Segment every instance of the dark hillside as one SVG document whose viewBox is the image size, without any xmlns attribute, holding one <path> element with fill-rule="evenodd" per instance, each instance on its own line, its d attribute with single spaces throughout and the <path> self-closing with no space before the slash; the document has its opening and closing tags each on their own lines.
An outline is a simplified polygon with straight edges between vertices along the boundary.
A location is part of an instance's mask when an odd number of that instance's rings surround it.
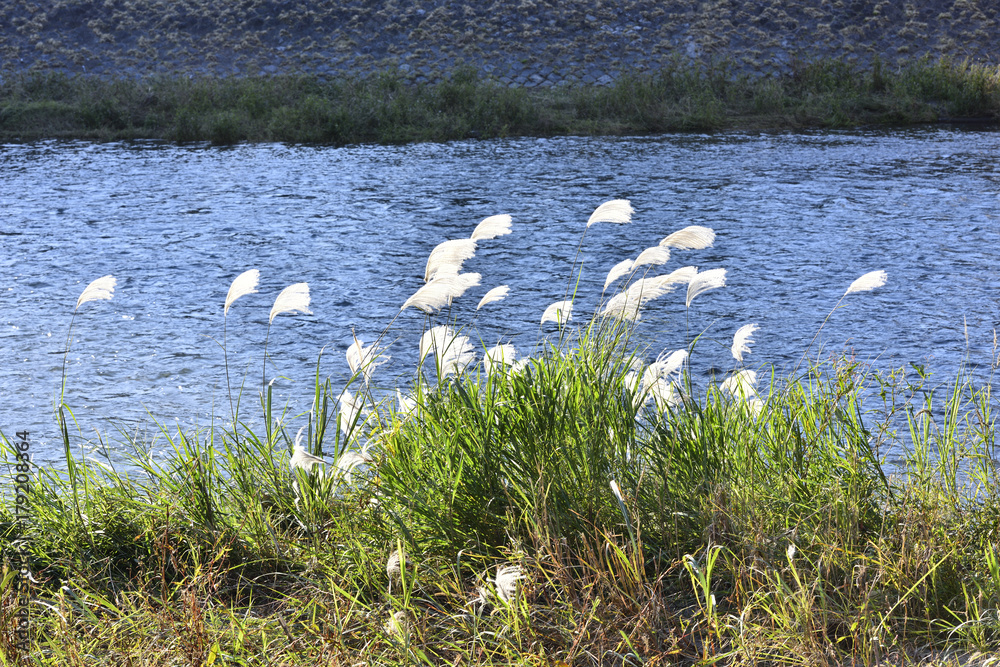
<svg viewBox="0 0 1000 667">
<path fill-rule="evenodd" d="M 786 71 L 797 62 L 836 57 L 866 65 L 876 56 L 889 66 L 923 57 L 995 62 L 1000 48 L 1000 25 L 994 0 L 849 0 L 790 2 L 783 0 L 731 0 L 663 2 L 659 0 L 577 3 L 536 0 L 465 3 L 440 0 L 317 1 L 233 0 L 129 0 L 36 2 L 0 1 L 0 71 L 8 74 L 29 69 L 120 75 L 176 74 L 243 75 L 310 73 L 326 76 L 394 70 L 418 80 L 434 80 L 458 64 L 467 64 L 510 85 L 545 86 L 561 82 L 608 83 L 622 71 L 644 73 L 674 59 L 706 61 L 729 59 L 745 69 L 764 72 Z"/>
</svg>

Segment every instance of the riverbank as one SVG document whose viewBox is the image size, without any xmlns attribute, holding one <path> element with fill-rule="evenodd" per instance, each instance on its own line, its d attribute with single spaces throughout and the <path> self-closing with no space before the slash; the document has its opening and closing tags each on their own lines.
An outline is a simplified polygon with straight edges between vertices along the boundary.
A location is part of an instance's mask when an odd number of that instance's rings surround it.
<svg viewBox="0 0 1000 667">
<path fill-rule="evenodd" d="M 313 75 L 246 77 L 195 77 L 164 75 L 145 78 L 118 78 L 38 72 L 7 76 L 0 84 L 0 139 L 19 141 L 58 138 L 109 140 L 149 139 L 179 142 L 208 141 L 218 144 L 273 141 L 342 144 L 369 142 L 390 143 L 515 136 L 600 135 L 640 135 L 675 131 L 770 130 L 902 125 L 920 123 L 967 121 L 996 122 L 1000 115 L 1000 72 L 997 68 L 944 60 L 889 67 L 877 60 L 869 67 L 831 60 L 799 65 L 787 73 L 761 77 L 743 73 L 732 62 L 707 68 L 677 61 L 654 73 L 621 75 L 609 84 L 529 88 L 508 86 L 469 67 L 457 69 L 436 83 L 420 83 L 398 73 L 330 80 Z"/>
</svg>

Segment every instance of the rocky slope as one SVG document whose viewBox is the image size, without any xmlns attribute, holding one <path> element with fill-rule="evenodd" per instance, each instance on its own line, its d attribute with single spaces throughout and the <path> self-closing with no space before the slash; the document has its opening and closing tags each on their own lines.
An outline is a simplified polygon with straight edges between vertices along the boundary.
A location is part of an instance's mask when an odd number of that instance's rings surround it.
<svg viewBox="0 0 1000 667">
<path fill-rule="evenodd" d="M 133 76 L 154 74 L 249 75 L 307 72 L 325 76 L 367 74 L 384 70 L 401 71 L 417 80 L 433 80 L 458 65 L 470 65 L 510 85 L 543 86 L 567 82 L 607 83 L 624 71 L 649 71 L 674 58 L 711 62 L 726 58 L 755 73 L 789 69 L 797 62 L 829 57 L 868 62 L 877 55 L 889 65 L 925 56 L 995 62 L 1000 58 L 1000 27 L 996 0 L 721 0 L 699 1 L 627 0 L 572 3 L 549 0 L 497 0 L 471 4 L 446 0 L 321 0 L 310 2 L 267 0 L 67 0 L 44 2 L 1 0 L 0 5 L 0 73 L 47 70 Z"/>
</svg>

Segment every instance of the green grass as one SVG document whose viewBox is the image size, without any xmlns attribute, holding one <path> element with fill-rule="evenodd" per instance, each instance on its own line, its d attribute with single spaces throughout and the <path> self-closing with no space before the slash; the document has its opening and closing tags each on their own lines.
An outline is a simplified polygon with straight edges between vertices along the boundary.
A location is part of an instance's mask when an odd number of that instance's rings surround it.
<svg viewBox="0 0 1000 667">
<path fill-rule="evenodd" d="M 786 75 L 751 76 L 726 63 L 700 68 L 678 62 L 651 75 L 622 74 L 612 87 L 572 86 L 543 89 L 509 88 L 479 76 L 473 69 L 458 69 L 439 84 L 417 84 L 389 72 L 368 78 L 323 80 L 310 76 L 281 76 L 262 78 L 209 78 L 157 77 L 145 79 L 114 79 L 39 73 L 8 77 L 0 85 L 0 140 L 71 138 L 109 140 L 145 138 L 182 142 L 209 141 L 218 144 L 274 141 L 331 144 L 443 141 L 476 137 L 637 134 L 734 129 L 790 129 L 909 124 L 963 118 L 995 121 L 1000 113 L 1000 79 L 995 67 L 943 60 L 922 60 L 892 72 L 878 61 L 867 69 L 840 61 L 799 63 Z"/>
<path fill-rule="evenodd" d="M 263 425 L 254 432 L 244 425 L 248 408 L 233 408 L 233 426 L 104 436 L 132 456 L 130 470 L 115 470 L 100 461 L 107 440 L 86 442 L 60 401 L 67 465 L 35 470 L 26 527 L 13 522 L 13 499 L 6 488 L 0 526 L 7 542 L 26 531 L 38 603 L 33 606 L 33 664 L 260 664 L 263 655 L 272 664 L 615 664 L 666 661 L 670 664 L 877 664 L 925 651 L 991 652 L 1000 648 L 1000 568 L 996 553 L 1000 517 L 992 395 L 962 373 L 945 386 L 898 372 L 881 374 L 846 360 L 815 362 L 800 374 L 771 378 L 757 400 L 714 386 L 695 390 L 686 371 L 669 375 L 675 391 L 651 402 L 632 322 L 595 316 L 576 329 L 566 325 L 519 366 L 471 366 L 451 374 L 435 352 L 413 378 L 414 409 L 371 395 L 358 368 L 348 384 L 368 410 L 352 413 L 329 381 L 317 375 L 311 411 L 278 419 L 267 393 L 256 409 Z M 306 450 L 340 462 L 365 439 L 371 464 L 348 477 L 329 464 L 326 476 L 288 466 L 297 431 Z M 888 477 L 879 456 L 892 445 L 910 451 L 908 465 Z M 14 613 L 11 572 L 4 569 L 1 615 Z M 511 589 L 496 584 L 497 571 L 514 565 L 522 576 Z M 15 659 L 11 632 L 0 630 L 0 655 Z M 698 365 L 698 341 L 690 341 L 687 365 Z M 403 553 L 397 573 L 386 572 L 388 558 Z M 12 442 L 3 437 L 5 455 L 13 461 Z M 76 456 L 84 443 L 98 452 Z M 71 382 L 61 398 L 72 402 Z"/>
</svg>

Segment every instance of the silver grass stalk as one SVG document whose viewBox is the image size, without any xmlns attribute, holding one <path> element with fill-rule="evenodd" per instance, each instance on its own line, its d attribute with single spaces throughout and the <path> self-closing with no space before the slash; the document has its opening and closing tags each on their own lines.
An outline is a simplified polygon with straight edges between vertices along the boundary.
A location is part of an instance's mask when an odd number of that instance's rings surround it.
<svg viewBox="0 0 1000 667">
<path fill-rule="evenodd" d="M 746 400 L 756 397 L 756 393 L 757 373 L 752 370 L 745 369 L 737 372 L 726 379 L 720 386 L 721 392 Z"/>
<path fill-rule="evenodd" d="M 634 212 L 629 200 L 613 200 L 601 204 L 592 214 L 588 220 L 587 225 L 588 228 L 592 225 L 598 222 L 606 222 L 620 224 L 629 223 Z"/>
<path fill-rule="evenodd" d="M 476 241 L 472 239 L 457 239 L 443 242 L 434 248 L 428 258 L 424 276 L 425 282 L 431 281 L 439 271 L 446 267 L 452 267 L 449 272 L 457 273 L 461 268 L 462 263 L 466 260 L 474 257 L 477 245 Z"/>
<path fill-rule="evenodd" d="M 610 486 L 613 493 L 619 503 L 624 503 L 624 499 L 618 484 L 613 478 L 610 482 Z"/>
<path fill-rule="evenodd" d="M 355 338 L 354 343 L 346 350 L 346 359 L 352 374 L 361 373 L 365 384 L 369 384 L 375 368 L 387 362 L 392 358 L 382 354 L 386 348 L 373 345 L 365 347 L 362 340 Z"/>
<path fill-rule="evenodd" d="M 476 308 L 477 311 L 485 305 L 503 300 L 509 292 L 509 286 L 504 285 L 493 288 L 486 293 L 479 302 Z"/>
<path fill-rule="evenodd" d="M 78 299 L 75 309 L 76 311 L 83 304 L 91 301 L 102 300 L 110 300 L 113 296 L 114 291 L 116 284 L 116 278 L 112 275 L 107 275 L 93 281 L 83 290 Z"/>
<path fill-rule="evenodd" d="M 604 287 L 605 291 L 614 282 L 631 271 L 633 266 L 633 261 L 630 259 L 626 259 L 614 265 L 607 275 Z"/>
<path fill-rule="evenodd" d="M 845 296 L 853 293 L 870 291 L 884 285 L 887 280 L 887 273 L 883 270 L 877 270 L 865 274 L 858 278 L 850 285 L 844 295 Z"/>
<path fill-rule="evenodd" d="M 481 277 L 479 273 L 467 273 L 465 274 L 456 274 L 438 275 L 406 300 L 401 308 L 403 310 L 412 306 L 428 314 L 432 314 L 447 306 L 451 305 L 454 299 L 461 297 L 469 288 L 479 285 Z"/>
<path fill-rule="evenodd" d="M 759 326 L 754 323 L 740 326 L 734 335 L 731 350 L 733 356 L 738 362 L 743 363 L 743 354 L 750 354 L 749 343 L 754 342 L 752 337 L 755 332 L 759 330 Z"/>
<path fill-rule="evenodd" d="M 540 324 L 543 324 L 547 321 L 555 322 L 557 325 L 561 325 L 571 320 L 572 316 L 573 303 L 572 300 L 556 301 L 549 305 L 543 313 Z"/>
<path fill-rule="evenodd" d="M 297 469 L 302 469 L 307 472 L 317 465 L 325 465 L 326 461 L 307 452 L 301 444 L 302 434 L 306 427 L 304 426 L 299 429 L 294 442 L 293 451 L 290 461 L 290 467 L 292 470 Z"/>
<path fill-rule="evenodd" d="M 689 307 L 694 298 L 708 291 L 725 286 L 726 282 L 726 269 L 720 268 L 702 272 L 696 275 L 690 282 L 688 286 L 686 301 L 686 307 Z"/>
<path fill-rule="evenodd" d="M 679 250 L 688 250 L 709 248 L 713 245 L 715 238 L 715 232 L 710 228 L 694 225 L 680 230 L 669 235 L 658 244 L 665 247 L 672 247 Z"/>
<path fill-rule="evenodd" d="M 304 282 L 292 284 L 283 289 L 276 299 L 270 313 L 269 320 L 269 324 L 272 323 L 275 317 L 280 314 L 294 312 L 301 312 L 305 314 L 313 314 L 308 308 L 310 301 L 310 297 L 308 284 Z"/>
<path fill-rule="evenodd" d="M 650 265 L 658 266 L 666 263 L 670 258 L 670 252 L 668 248 L 658 246 L 654 246 L 643 250 L 633 263 L 632 268 L 634 270 L 641 266 Z"/>
<path fill-rule="evenodd" d="M 256 293 L 260 274 L 259 270 L 255 269 L 251 269 L 242 273 L 234 279 L 228 291 L 224 306 L 224 317 L 227 316 L 229 308 L 237 299 L 248 294 Z"/>
<path fill-rule="evenodd" d="M 484 371 L 487 375 L 491 375 L 495 370 L 502 366 L 510 366 L 514 364 L 516 360 L 516 350 L 513 344 L 499 344 L 490 348 L 485 352 L 483 360 Z"/>
<path fill-rule="evenodd" d="M 509 605 L 516 599 L 518 587 L 518 582 L 526 577 L 519 565 L 509 565 L 498 568 L 495 578 L 495 585 L 499 598 Z"/>
<path fill-rule="evenodd" d="M 504 214 L 487 217 L 481 221 L 474 230 L 470 238 L 475 241 L 491 239 L 512 233 L 511 226 L 512 219 L 510 215 Z"/>
</svg>

